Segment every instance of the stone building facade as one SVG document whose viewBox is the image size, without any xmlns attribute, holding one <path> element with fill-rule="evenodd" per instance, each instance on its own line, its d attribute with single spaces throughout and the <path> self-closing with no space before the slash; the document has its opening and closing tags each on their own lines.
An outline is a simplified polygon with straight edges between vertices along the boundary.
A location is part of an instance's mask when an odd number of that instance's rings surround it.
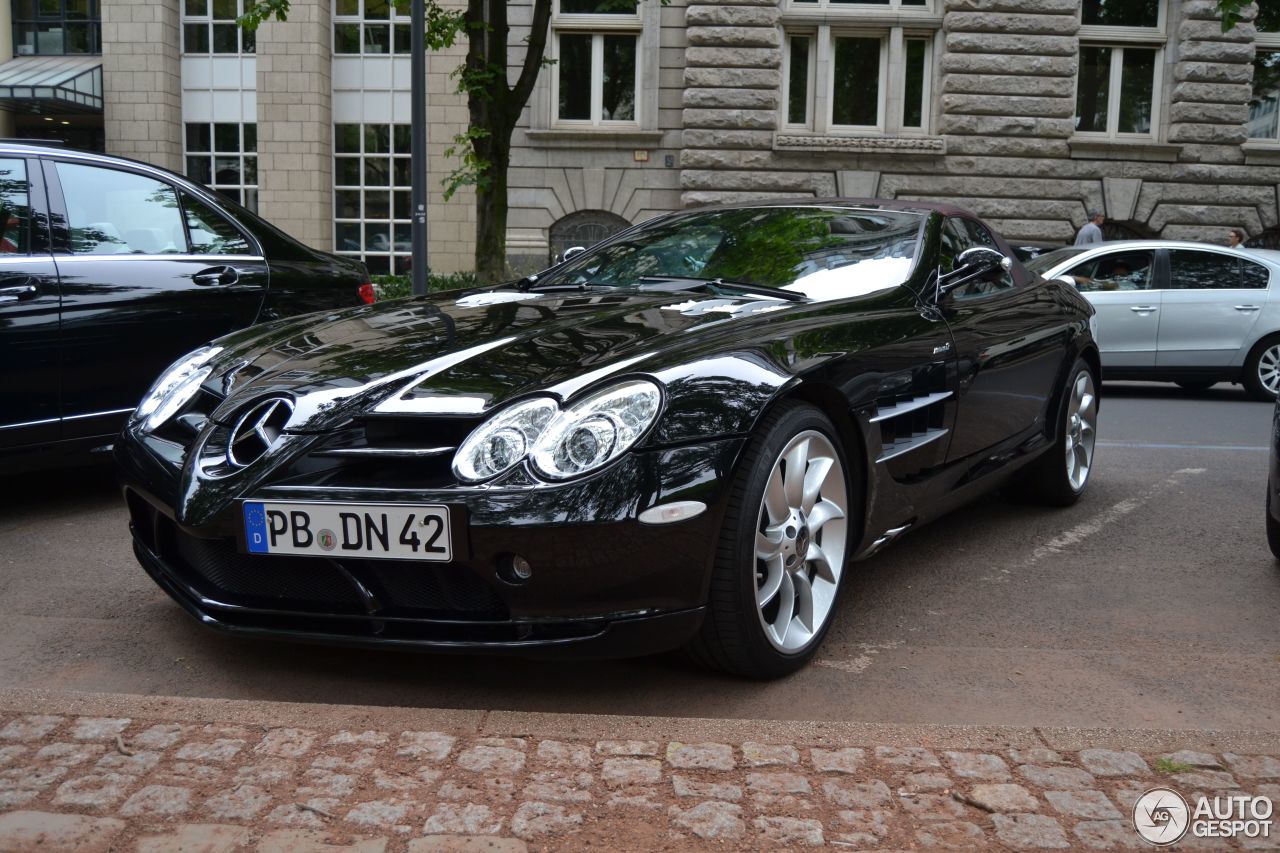
<svg viewBox="0 0 1280 853">
<path fill-rule="evenodd" d="M 516 131 L 510 176 L 509 259 L 516 270 L 539 268 L 565 250 L 663 212 L 724 201 L 839 196 L 951 200 L 975 210 L 1016 241 L 1068 242 L 1093 209 L 1106 213 L 1111 235 L 1222 240 L 1233 226 L 1270 245 L 1280 241 L 1280 0 L 1248 7 L 1243 24 L 1223 34 L 1213 0 L 660 0 L 554 0 L 546 66 Z M 375 273 L 404 270 L 409 254 L 408 169 L 409 76 L 408 19 L 383 0 L 293 0 L 288 23 L 269 22 L 252 36 L 234 26 L 245 0 L 100 0 L 105 149 L 186 172 L 247 204 L 311 245 L 362 257 Z M 469 118 L 452 74 L 466 50 L 462 45 L 429 57 L 430 258 L 436 272 L 468 269 L 473 257 L 474 196 L 465 189 L 446 201 L 439 181 L 458 165 L 446 152 Z M 15 54 L 46 49 L 51 25 L 23 21 L 35 0 L 0 0 L 10 3 Z M 532 3 L 510 3 L 512 75 L 521 59 Z"/>
</svg>

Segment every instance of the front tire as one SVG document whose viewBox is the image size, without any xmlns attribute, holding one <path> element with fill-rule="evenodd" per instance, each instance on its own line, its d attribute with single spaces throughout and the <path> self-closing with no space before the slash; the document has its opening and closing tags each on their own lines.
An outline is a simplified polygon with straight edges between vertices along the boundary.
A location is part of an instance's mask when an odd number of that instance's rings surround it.
<svg viewBox="0 0 1280 853">
<path fill-rule="evenodd" d="M 776 678 L 798 670 L 813 657 L 827 632 L 838 600 L 850 544 L 850 520 L 858 517 L 852 506 L 848 470 L 833 423 L 819 410 L 803 403 L 785 402 L 767 414 L 747 448 L 732 485 L 712 573 L 709 605 L 703 627 L 687 648 L 688 655 L 703 666 L 753 678 Z"/>
<path fill-rule="evenodd" d="M 1069 373 L 1070 379 L 1064 388 L 1058 416 L 1058 427 L 1054 447 L 1029 466 L 1019 481 L 1017 494 L 1029 502 L 1049 506 L 1065 507 L 1074 504 L 1086 490 L 1093 466 L 1098 408 L 1098 397 L 1093 370 L 1084 359 L 1077 359 Z"/>
<path fill-rule="evenodd" d="M 1275 401 L 1280 390 L 1280 335 L 1272 335 L 1259 342 L 1250 352 L 1245 361 L 1242 379 L 1244 386 L 1251 396 L 1258 400 L 1269 402 Z"/>
</svg>

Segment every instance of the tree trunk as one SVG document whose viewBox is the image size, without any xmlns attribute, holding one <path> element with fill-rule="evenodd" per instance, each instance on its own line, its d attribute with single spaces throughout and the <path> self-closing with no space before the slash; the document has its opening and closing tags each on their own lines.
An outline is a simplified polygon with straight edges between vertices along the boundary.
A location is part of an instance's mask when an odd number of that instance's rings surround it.
<svg viewBox="0 0 1280 853">
<path fill-rule="evenodd" d="M 506 258 L 506 237 L 508 210 L 507 192 L 511 131 L 509 129 L 503 139 L 491 139 L 486 154 L 490 165 L 488 171 L 489 180 L 477 188 L 476 203 L 476 230 L 475 265 L 478 283 L 489 284 L 500 282 L 509 278 Z"/>
</svg>

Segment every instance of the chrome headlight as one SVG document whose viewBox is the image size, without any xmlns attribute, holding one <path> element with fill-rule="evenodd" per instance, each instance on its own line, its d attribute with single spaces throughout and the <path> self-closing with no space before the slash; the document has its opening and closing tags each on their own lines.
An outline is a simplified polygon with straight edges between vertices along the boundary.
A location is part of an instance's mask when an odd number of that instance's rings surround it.
<svg viewBox="0 0 1280 853">
<path fill-rule="evenodd" d="M 456 452 L 452 466 L 454 474 L 463 482 L 474 483 L 490 479 L 514 467 L 526 457 L 534 443 L 557 414 L 558 407 L 554 399 L 543 397 L 519 403 L 491 418 L 471 433 Z"/>
<path fill-rule="evenodd" d="M 131 417 L 130 422 L 135 424 L 141 422 L 144 430 L 150 432 L 164 423 L 192 398 L 201 384 L 211 375 L 213 368 L 205 365 L 222 351 L 222 347 L 208 346 L 196 350 L 183 357 L 170 366 L 150 388 Z"/>
<path fill-rule="evenodd" d="M 654 382 L 637 380 L 603 390 L 560 412 L 542 434 L 532 452 L 532 461 L 539 474 L 554 481 L 568 479 L 602 467 L 629 449 L 656 419 L 661 403 L 661 391 Z"/>
</svg>

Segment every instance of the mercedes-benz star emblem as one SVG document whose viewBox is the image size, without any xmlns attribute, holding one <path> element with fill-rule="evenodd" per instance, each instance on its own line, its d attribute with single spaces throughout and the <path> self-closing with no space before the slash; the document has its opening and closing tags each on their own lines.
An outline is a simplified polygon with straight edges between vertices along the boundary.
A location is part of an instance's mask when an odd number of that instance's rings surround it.
<svg viewBox="0 0 1280 853">
<path fill-rule="evenodd" d="M 227 461 L 237 468 L 245 467 L 256 461 L 275 445 L 293 412 L 293 402 L 284 398 L 269 398 L 247 408 L 234 425 L 227 448 Z"/>
</svg>

